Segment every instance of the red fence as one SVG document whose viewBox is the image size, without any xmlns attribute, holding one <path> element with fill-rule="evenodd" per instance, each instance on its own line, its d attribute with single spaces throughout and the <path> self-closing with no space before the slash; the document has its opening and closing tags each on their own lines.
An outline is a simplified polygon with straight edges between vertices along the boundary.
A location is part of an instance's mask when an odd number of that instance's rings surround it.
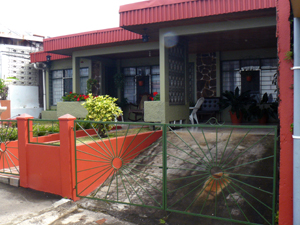
<svg viewBox="0 0 300 225">
<path fill-rule="evenodd" d="M 45 137 L 39 137 L 39 142 L 59 141 L 61 146 L 45 145 L 42 143 L 29 143 L 29 130 L 32 130 L 32 123 L 28 120 L 34 118 L 29 115 L 23 114 L 17 118 L 18 126 L 19 165 L 20 169 L 20 186 L 46 192 L 55 194 L 75 200 L 80 199 L 76 196 L 75 167 L 75 151 L 74 128 L 74 121 L 76 118 L 68 114 L 59 118 L 60 133 Z M 148 146 L 160 137 L 163 133 L 159 132 L 158 133 L 138 147 L 133 151 L 129 148 L 130 153 L 134 158 L 137 154 L 137 152 Z M 78 137 L 86 135 L 85 131 L 77 131 L 76 136 Z M 140 137 L 136 138 L 134 142 L 139 142 L 143 140 L 145 134 L 141 134 Z M 125 142 L 131 143 L 133 137 L 127 136 Z M 91 192 L 96 186 L 96 184 L 84 192 Z M 79 149 L 84 150 L 86 145 L 78 145 Z M 85 163 L 83 162 L 77 165 L 80 167 L 85 167 Z M 91 135 L 94 131 L 89 129 L 87 132 Z M 80 175 L 88 177 L 88 173 L 83 173 Z M 118 138 L 118 142 L 123 140 L 122 138 Z M 102 183 L 97 182 L 97 186 Z M 110 141 L 114 141 L 112 138 Z"/>
</svg>

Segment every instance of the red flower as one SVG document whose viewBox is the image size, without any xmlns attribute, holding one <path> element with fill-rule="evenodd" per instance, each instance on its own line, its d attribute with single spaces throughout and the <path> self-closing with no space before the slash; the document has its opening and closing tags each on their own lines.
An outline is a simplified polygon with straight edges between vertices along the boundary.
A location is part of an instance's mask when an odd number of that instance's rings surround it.
<svg viewBox="0 0 300 225">
<path fill-rule="evenodd" d="M 153 97 L 157 95 L 158 93 L 159 92 L 154 92 L 153 95 Z"/>
<path fill-rule="evenodd" d="M 80 101 L 80 98 L 78 98 L 77 101 Z"/>
<path fill-rule="evenodd" d="M 149 97 L 150 100 L 153 101 L 153 97 Z"/>
<path fill-rule="evenodd" d="M 69 94 L 72 94 L 72 91 L 70 91 Z"/>
<path fill-rule="evenodd" d="M 76 98 L 76 95 L 73 97 Z"/>
<path fill-rule="evenodd" d="M 80 98 L 82 95 L 79 95 Z"/>
</svg>

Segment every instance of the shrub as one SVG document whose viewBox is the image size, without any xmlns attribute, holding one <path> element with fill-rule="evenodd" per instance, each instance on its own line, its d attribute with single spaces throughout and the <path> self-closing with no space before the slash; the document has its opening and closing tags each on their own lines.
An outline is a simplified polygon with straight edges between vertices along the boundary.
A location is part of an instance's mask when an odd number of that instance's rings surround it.
<svg viewBox="0 0 300 225">
<path fill-rule="evenodd" d="M 32 129 L 33 131 L 33 135 L 34 137 L 39 136 L 43 136 L 54 133 L 59 133 L 59 125 L 56 123 L 51 126 L 47 126 L 38 124 L 34 124 Z"/>
<path fill-rule="evenodd" d="M 86 129 L 91 129 L 92 128 L 92 124 L 89 122 L 80 122 L 76 123 L 76 130 L 80 130 L 81 128 Z"/>
<path fill-rule="evenodd" d="M 95 97 L 92 96 L 92 94 L 89 94 L 87 99 L 86 100 L 82 105 L 87 109 L 88 113 L 85 120 L 103 121 L 104 122 L 109 121 L 113 121 L 114 119 L 122 114 L 122 110 L 116 105 L 117 98 L 114 98 L 107 95 L 103 95 Z M 110 130 L 111 129 L 109 125 L 108 124 L 102 125 L 104 124 L 99 124 L 98 126 L 98 130 L 101 135 L 104 135 L 106 130 Z"/>
<path fill-rule="evenodd" d="M 15 128 L 10 128 L 12 127 L 7 128 L 7 127 L 2 128 L 4 127 L 0 128 L 0 138 L 1 142 L 4 142 L 16 140 L 18 139 L 18 130 Z"/>
</svg>

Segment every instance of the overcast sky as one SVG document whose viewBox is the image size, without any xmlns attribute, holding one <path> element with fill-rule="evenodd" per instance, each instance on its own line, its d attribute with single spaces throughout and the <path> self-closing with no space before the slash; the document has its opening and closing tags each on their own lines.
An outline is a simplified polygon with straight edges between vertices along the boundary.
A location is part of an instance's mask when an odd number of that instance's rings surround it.
<svg viewBox="0 0 300 225">
<path fill-rule="evenodd" d="M 119 26 L 119 6 L 136 2 L 145 1 L 143 0 L 47 0 L 15 0 L 7 1 L 1 0 L 0 15 L 0 25 L 4 26 L 12 30 L 21 32 L 26 31 L 34 34 L 52 37 L 95 30 L 117 27 Z"/>
</svg>

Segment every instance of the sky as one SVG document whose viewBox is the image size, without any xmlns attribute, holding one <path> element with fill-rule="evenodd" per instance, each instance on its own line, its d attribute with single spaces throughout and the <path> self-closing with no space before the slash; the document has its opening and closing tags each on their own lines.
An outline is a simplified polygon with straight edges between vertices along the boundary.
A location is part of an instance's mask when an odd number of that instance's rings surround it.
<svg viewBox="0 0 300 225">
<path fill-rule="evenodd" d="M 47 0 L 15 0 L 7 1 L 1 0 L 0 15 L 0 25 L 12 30 L 20 32 L 27 32 L 48 37 L 52 37 L 95 30 L 118 27 L 119 25 L 119 6 L 146 0 Z"/>
</svg>

